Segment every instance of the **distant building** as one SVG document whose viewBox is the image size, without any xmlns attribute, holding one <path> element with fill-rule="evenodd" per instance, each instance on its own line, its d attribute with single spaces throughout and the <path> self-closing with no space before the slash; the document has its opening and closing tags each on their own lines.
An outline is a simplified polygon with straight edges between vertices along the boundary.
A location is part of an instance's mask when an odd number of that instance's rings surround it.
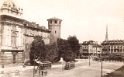
<svg viewBox="0 0 124 77">
<path fill-rule="evenodd" d="M 61 38 L 60 37 L 61 21 L 63 20 L 56 18 L 52 18 L 48 19 L 48 27 L 50 28 L 46 29 L 44 26 L 40 26 L 40 25 L 33 22 L 28 21 L 22 18 L 23 13 L 23 9 L 17 7 L 12 0 L 5 0 L 1 8 L 0 9 L 0 53 L 1 57 L 0 59 L 5 59 L 7 63 L 23 62 L 25 59 L 29 59 L 30 46 L 33 40 L 33 37 L 38 35 L 43 37 L 45 44 L 48 44 L 53 43 L 57 41 L 57 38 Z"/>
<path fill-rule="evenodd" d="M 106 28 L 106 29 L 105 42 L 104 40 L 101 44 L 103 48 L 102 49 L 102 54 L 105 55 L 113 55 L 111 54 L 118 55 L 124 55 L 124 40 L 108 40 L 108 28 Z"/>
<path fill-rule="evenodd" d="M 103 49 L 102 50 L 103 54 L 109 55 L 112 54 L 120 55 L 124 55 L 124 40 L 109 40 L 107 41 L 103 41 L 102 43 Z"/>
<path fill-rule="evenodd" d="M 90 55 L 95 56 L 101 53 L 102 49 L 102 48 L 103 47 L 96 42 L 91 40 L 89 41 L 84 41 L 81 45 L 80 50 L 80 54 L 83 56 L 89 56 Z"/>
</svg>

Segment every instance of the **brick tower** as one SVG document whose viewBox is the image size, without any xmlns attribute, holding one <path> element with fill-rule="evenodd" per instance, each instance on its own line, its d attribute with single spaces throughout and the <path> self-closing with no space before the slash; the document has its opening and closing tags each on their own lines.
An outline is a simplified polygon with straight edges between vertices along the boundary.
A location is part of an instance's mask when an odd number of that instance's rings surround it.
<svg viewBox="0 0 124 77">
<path fill-rule="evenodd" d="M 53 18 L 47 19 L 48 23 L 48 29 L 51 31 L 50 36 L 50 43 L 58 42 L 57 41 L 57 39 L 61 37 L 61 22 L 62 20 L 58 18 L 54 17 Z"/>
</svg>

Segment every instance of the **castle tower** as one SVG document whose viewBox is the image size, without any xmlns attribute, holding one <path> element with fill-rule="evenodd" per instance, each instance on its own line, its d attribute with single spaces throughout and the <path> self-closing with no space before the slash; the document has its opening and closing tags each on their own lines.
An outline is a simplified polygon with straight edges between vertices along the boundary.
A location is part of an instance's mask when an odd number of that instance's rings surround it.
<svg viewBox="0 0 124 77">
<path fill-rule="evenodd" d="M 106 30 L 105 41 L 108 41 L 108 26 L 106 26 Z"/>
<path fill-rule="evenodd" d="M 53 43 L 57 41 L 57 39 L 61 37 L 61 22 L 62 20 L 58 18 L 54 17 L 53 18 L 47 19 L 48 23 L 48 29 L 51 31 L 50 36 L 50 43 Z"/>
</svg>

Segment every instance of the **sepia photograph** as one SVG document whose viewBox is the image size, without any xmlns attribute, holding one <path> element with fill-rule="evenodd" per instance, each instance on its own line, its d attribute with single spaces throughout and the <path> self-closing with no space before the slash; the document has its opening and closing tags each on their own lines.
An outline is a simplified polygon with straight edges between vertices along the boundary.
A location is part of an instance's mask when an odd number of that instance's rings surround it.
<svg viewBox="0 0 124 77">
<path fill-rule="evenodd" d="M 0 0 L 0 77 L 124 77 L 124 0 Z"/>
</svg>

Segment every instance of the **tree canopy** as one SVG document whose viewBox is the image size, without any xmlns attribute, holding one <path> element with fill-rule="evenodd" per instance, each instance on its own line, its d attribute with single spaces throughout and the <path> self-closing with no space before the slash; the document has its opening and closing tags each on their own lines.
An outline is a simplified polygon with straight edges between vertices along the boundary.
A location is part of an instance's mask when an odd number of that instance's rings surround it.
<svg viewBox="0 0 124 77">
<path fill-rule="evenodd" d="M 58 39 L 57 44 L 58 42 L 59 55 L 59 57 L 62 57 L 64 61 L 68 62 L 69 61 L 73 61 L 74 59 L 74 53 L 73 53 L 67 40 L 62 39 Z"/>
<path fill-rule="evenodd" d="M 34 63 L 34 59 L 37 59 L 41 61 L 46 61 L 55 62 L 59 60 L 58 57 L 59 55 L 57 45 L 56 43 L 45 45 L 44 40 L 43 42 L 42 36 L 35 36 L 33 41 L 31 45 L 30 52 L 30 61 L 32 65 Z"/>
<path fill-rule="evenodd" d="M 38 59 L 44 61 L 45 59 L 46 54 L 45 49 L 45 44 L 42 38 L 42 36 L 36 36 L 35 35 L 34 40 L 31 45 L 30 52 L 30 60 L 32 64 L 34 59 Z"/>
<path fill-rule="evenodd" d="M 46 53 L 47 51 L 46 59 L 51 62 L 53 63 L 59 61 L 59 57 L 58 59 L 59 54 L 57 46 L 57 44 L 55 43 L 47 45 L 46 46 Z"/>
<path fill-rule="evenodd" d="M 32 65 L 35 58 L 36 59 L 37 59 L 41 61 L 46 61 L 46 60 L 51 62 L 55 62 L 59 61 L 61 57 L 62 57 L 64 61 L 68 62 L 69 61 L 74 61 L 76 57 L 75 54 L 76 56 L 79 52 L 79 49 L 80 47 L 78 39 L 74 36 L 69 36 L 67 40 L 63 39 L 60 39 L 60 37 L 57 41 L 57 43 L 50 44 L 46 45 L 45 44 L 43 40 L 42 36 L 36 36 L 35 35 L 34 40 L 31 45 L 30 52 L 30 60 Z"/>
<path fill-rule="evenodd" d="M 69 36 L 67 40 L 69 44 L 72 51 L 77 55 L 79 54 L 79 52 L 80 46 L 79 41 L 76 36 Z"/>
</svg>

